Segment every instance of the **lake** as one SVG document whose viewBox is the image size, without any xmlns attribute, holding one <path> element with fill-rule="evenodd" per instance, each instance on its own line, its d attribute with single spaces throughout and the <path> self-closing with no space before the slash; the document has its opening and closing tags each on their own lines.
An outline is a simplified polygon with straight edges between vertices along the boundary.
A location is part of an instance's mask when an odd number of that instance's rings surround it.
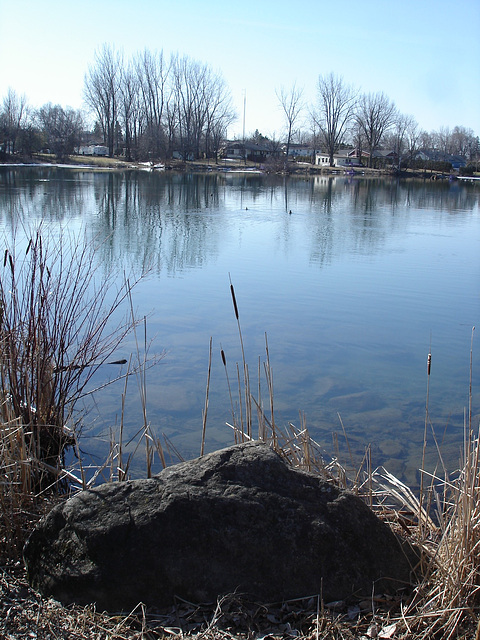
<svg viewBox="0 0 480 640">
<path fill-rule="evenodd" d="M 236 389 L 236 363 L 242 363 L 239 335 L 230 292 L 230 281 L 234 285 L 244 346 L 254 394 L 258 399 L 258 369 L 265 360 L 265 334 L 273 373 L 276 423 L 300 425 L 302 415 L 313 438 L 334 455 L 334 434 L 338 434 L 341 455 L 349 456 L 343 428 L 356 461 L 370 444 L 374 466 L 382 464 L 412 485 L 417 483 L 424 434 L 428 352 L 433 353 L 429 390 L 429 465 L 435 465 L 434 432 L 449 470 L 458 467 L 465 411 L 468 407 L 472 327 L 480 321 L 480 183 L 340 176 L 286 177 L 234 172 L 186 173 L 129 171 L 119 172 L 56 167 L 1 167 L 0 172 L 0 225 L 5 236 L 41 223 L 55 234 L 61 227 L 106 239 L 96 256 L 103 274 L 149 271 L 132 293 L 139 316 L 147 315 L 147 335 L 153 352 L 167 352 L 158 365 L 147 371 L 147 413 L 153 430 L 161 440 L 164 434 L 184 458 L 199 455 L 211 337 L 213 346 L 206 442 L 207 451 L 233 443 L 231 405 L 220 350 L 224 349 L 231 386 Z M 110 429 L 118 429 L 123 381 L 98 393 L 86 419 L 82 445 L 86 454 L 99 460 L 108 446 Z M 124 423 L 129 437 L 138 432 L 143 420 L 135 382 L 130 381 Z M 478 428 L 480 346 L 473 335 L 473 408 Z M 128 359 L 135 346 L 132 337 L 118 357 Z M 268 405 L 267 386 L 262 372 L 262 401 Z"/>
</svg>

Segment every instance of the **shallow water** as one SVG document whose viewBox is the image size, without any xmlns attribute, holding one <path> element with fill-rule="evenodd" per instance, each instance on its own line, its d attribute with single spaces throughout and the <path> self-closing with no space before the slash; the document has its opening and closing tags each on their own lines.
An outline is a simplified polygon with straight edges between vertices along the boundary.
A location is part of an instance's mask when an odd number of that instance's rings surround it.
<svg viewBox="0 0 480 640">
<path fill-rule="evenodd" d="M 468 405 L 469 369 L 472 327 L 480 321 L 480 185 L 459 183 L 343 177 L 286 178 L 232 173 L 188 174 L 133 172 L 95 172 L 76 169 L 19 167 L 0 169 L 0 223 L 6 235 L 40 221 L 54 233 L 62 226 L 72 232 L 85 228 L 92 237 L 106 239 L 96 256 L 104 273 L 150 270 L 134 292 L 134 302 L 140 315 L 148 314 L 147 329 L 152 350 L 168 352 L 159 365 L 147 372 L 148 419 L 159 438 L 164 433 L 185 458 L 199 454 L 210 336 L 214 340 L 207 427 L 207 451 L 232 443 L 230 400 L 219 349 L 225 350 L 231 386 L 236 388 L 236 363 L 241 361 L 240 342 L 229 289 L 230 277 L 235 288 L 246 355 L 256 398 L 258 362 L 265 362 L 265 332 L 273 371 L 276 423 L 300 425 L 299 412 L 303 412 L 311 435 L 331 454 L 336 453 L 331 433 L 338 433 L 342 456 L 348 461 L 348 449 L 342 431 L 342 422 L 355 460 L 371 445 L 374 465 L 383 464 L 413 485 L 418 478 L 425 419 L 427 353 L 432 352 L 429 398 L 430 421 L 450 470 L 457 467 L 463 432 L 464 410 Z M 119 422 L 123 384 L 118 383 L 99 393 L 85 429 L 84 449 L 101 457 L 108 446 L 108 430 Z M 133 379 L 127 392 L 126 427 L 129 436 L 137 432 L 143 420 Z M 478 370 L 480 361 L 474 338 L 473 373 L 473 407 L 478 417 L 480 399 Z M 128 358 L 135 346 L 132 339 L 118 356 Z M 435 462 L 433 440 L 430 434 L 429 462 Z M 262 399 L 267 403 L 267 388 L 262 373 Z"/>
</svg>

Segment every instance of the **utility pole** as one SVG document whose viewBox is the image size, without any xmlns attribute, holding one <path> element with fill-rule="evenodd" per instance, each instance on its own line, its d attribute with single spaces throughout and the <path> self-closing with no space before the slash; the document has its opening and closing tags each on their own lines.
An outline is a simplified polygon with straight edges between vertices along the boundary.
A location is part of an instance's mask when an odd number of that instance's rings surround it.
<svg viewBox="0 0 480 640">
<path fill-rule="evenodd" d="M 245 143 L 245 125 L 246 105 L 246 89 L 243 90 L 244 95 L 243 112 L 243 135 L 244 155 L 244 164 L 246 167 L 246 159 L 247 157 Z"/>
</svg>

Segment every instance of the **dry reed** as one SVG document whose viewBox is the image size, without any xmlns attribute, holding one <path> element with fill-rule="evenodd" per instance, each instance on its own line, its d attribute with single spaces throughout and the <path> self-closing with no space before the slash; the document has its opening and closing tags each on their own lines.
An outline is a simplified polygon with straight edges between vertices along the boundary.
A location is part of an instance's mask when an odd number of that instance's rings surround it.
<svg viewBox="0 0 480 640">
<path fill-rule="evenodd" d="M 30 518 L 43 504 L 44 494 L 69 490 L 72 485 L 86 487 L 85 470 L 79 457 L 77 473 L 65 466 L 65 451 L 70 447 L 77 451 L 81 416 L 77 409 L 78 400 L 88 394 L 87 387 L 97 371 L 106 364 L 123 365 L 126 359 L 110 361 L 128 334 L 138 323 L 129 313 L 118 320 L 121 307 L 130 294 L 132 286 L 126 279 L 122 286 L 116 288 L 113 276 L 100 278 L 94 267 L 95 245 L 84 238 L 44 236 L 42 228 L 37 228 L 23 248 L 15 234 L 5 250 L 0 285 L 0 525 L 10 551 L 19 551 L 24 538 L 24 529 Z"/>
</svg>

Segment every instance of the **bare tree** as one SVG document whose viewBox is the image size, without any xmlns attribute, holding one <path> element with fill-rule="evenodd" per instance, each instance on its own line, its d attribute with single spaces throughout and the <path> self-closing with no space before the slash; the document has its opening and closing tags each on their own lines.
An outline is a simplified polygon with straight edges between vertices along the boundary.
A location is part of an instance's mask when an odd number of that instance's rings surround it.
<svg viewBox="0 0 480 640">
<path fill-rule="evenodd" d="M 105 143 L 108 147 L 110 158 L 114 154 L 115 134 L 119 112 L 119 99 L 121 80 L 121 73 L 123 65 L 123 56 L 112 47 L 104 44 L 101 49 L 95 53 L 95 63 L 88 67 L 84 82 L 84 96 L 86 104 L 95 113 L 102 128 Z"/>
<path fill-rule="evenodd" d="M 166 157 L 171 157 L 175 147 L 176 140 L 178 129 L 177 124 L 179 119 L 178 114 L 177 104 L 173 96 L 173 86 L 171 90 L 172 96 L 167 100 L 165 112 L 165 122 L 166 144 Z"/>
<path fill-rule="evenodd" d="M 395 154 L 397 159 L 397 168 L 400 169 L 402 160 L 409 146 L 409 142 L 414 142 L 411 138 L 409 140 L 409 131 L 414 132 L 417 126 L 413 116 L 397 113 L 393 126 L 390 133 L 385 135 L 385 139 L 387 146 L 391 147 Z"/>
<path fill-rule="evenodd" d="M 36 152 L 40 151 L 44 145 L 44 138 L 39 128 L 35 126 L 33 117 L 29 109 L 29 111 L 26 122 L 22 125 L 17 137 L 15 147 L 18 152 L 26 156 L 31 156 Z"/>
<path fill-rule="evenodd" d="M 280 139 L 277 139 L 274 131 L 269 137 L 267 137 L 263 143 L 268 149 L 271 157 L 279 157 L 281 153 L 282 144 Z"/>
<path fill-rule="evenodd" d="M 222 76 L 218 73 L 211 73 L 209 76 L 209 82 L 204 85 L 206 110 L 205 133 L 205 154 L 208 159 L 213 152 L 216 163 L 218 160 L 218 153 L 222 142 L 226 136 L 227 129 L 235 120 L 237 116 L 233 106 L 230 92 Z"/>
<path fill-rule="evenodd" d="M 422 130 L 419 134 L 419 140 L 420 148 L 425 149 L 433 149 L 434 147 L 434 139 L 433 134 L 424 130 Z"/>
<path fill-rule="evenodd" d="M 3 101 L 1 116 L 6 145 L 6 151 L 12 154 L 15 153 L 15 149 L 17 137 L 22 127 L 25 123 L 27 115 L 27 100 L 25 95 L 20 96 L 10 87 Z"/>
<path fill-rule="evenodd" d="M 367 146 L 366 138 L 362 128 L 359 124 L 356 117 L 352 122 L 349 133 L 350 141 L 353 146 L 355 150 L 355 153 L 360 163 L 362 163 L 363 153 Z"/>
<path fill-rule="evenodd" d="M 194 61 L 191 66 L 189 77 L 191 84 L 191 94 L 193 98 L 191 105 L 193 118 L 192 119 L 192 127 L 194 150 L 194 157 L 199 158 L 201 154 L 201 147 L 207 125 L 208 104 L 211 82 L 212 71 L 208 65 Z"/>
<path fill-rule="evenodd" d="M 129 63 L 127 67 L 122 70 L 120 89 L 120 114 L 121 122 L 123 126 L 125 143 L 125 151 L 126 159 L 130 161 L 132 158 L 132 146 L 137 147 L 140 120 L 139 89 L 139 84 L 137 75 L 133 64 Z"/>
<path fill-rule="evenodd" d="M 471 144 L 469 150 L 469 154 L 468 159 L 471 163 L 475 163 L 476 169 L 474 170 L 478 171 L 478 166 L 480 158 L 480 139 L 477 135 L 476 137 L 472 137 Z"/>
<path fill-rule="evenodd" d="M 184 160 L 190 157 L 198 158 L 203 151 L 208 158 L 212 151 L 217 154 L 222 139 L 228 126 L 236 117 L 232 105 L 230 93 L 226 84 L 222 77 L 211 69 L 209 65 L 202 64 L 185 56 L 181 58 L 175 57 L 172 64 L 172 93 L 167 108 L 167 113 L 169 137 L 175 139 Z"/>
<path fill-rule="evenodd" d="M 451 153 L 451 132 L 449 127 L 441 126 L 438 131 L 432 133 L 434 140 L 434 146 L 440 157 L 441 157 L 445 160 L 447 156 Z"/>
<path fill-rule="evenodd" d="M 83 119 L 80 111 L 69 108 L 64 109 L 59 105 L 53 105 L 49 103 L 40 108 L 36 113 L 36 119 L 45 137 L 47 145 L 59 159 L 63 158 L 74 153 L 75 149 L 80 144 L 81 133 L 83 129 Z"/>
<path fill-rule="evenodd" d="M 473 130 L 460 126 L 455 126 L 451 135 L 451 152 L 465 158 L 469 158 L 472 149 L 475 145 L 475 138 Z"/>
<path fill-rule="evenodd" d="M 173 81 L 173 98 L 175 105 L 173 108 L 176 118 L 175 126 L 177 139 L 183 159 L 186 160 L 193 155 L 195 147 L 196 130 L 196 119 L 195 114 L 198 109 L 198 88 L 197 81 L 200 71 L 197 63 L 185 56 L 182 58 L 174 58 L 172 67 Z"/>
<path fill-rule="evenodd" d="M 421 139 L 421 132 L 415 119 L 411 116 L 406 129 L 406 145 L 408 158 L 411 163 L 414 159 L 417 151 L 418 151 Z"/>
<path fill-rule="evenodd" d="M 303 89 L 297 87 L 295 82 L 289 91 L 282 86 L 279 91 L 276 91 L 277 98 L 284 113 L 286 124 L 286 160 L 288 161 L 290 147 L 295 129 L 295 126 L 298 122 L 304 108 L 303 101 Z"/>
<path fill-rule="evenodd" d="M 316 124 L 320 130 L 322 139 L 328 153 L 330 166 L 334 165 L 334 155 L 342 143 L 355 114 L 357 94 L 353 87 L 345 84 L 342 78 L 331 73 L 325 76 L 319 76 L 317 88 L 318 94 L 318 107 L 313 116 Z"/>
<path fill-rule="evenodd" d="M 357 123 L 364 135 L 369 153 L 369 166 L 372 167 L 373 157 L 375 152 L 379 147 L 383 137 L 395 122 L 396 112 L 396 108 L 394 103 L 390 101 L 384 93 L 370 93 L 361 95 L 358 105 L 356 117 Z"/>
<path fill-rule="evenodd" d="M 137 57 L 135 65 L 138 77 L 142 108 L 145 118 L 146 127 L 144 133 L 145 147 L 148 154 L 157 157 L 165 154 L 165 136 L 163 122 L 166 103 L 167 84 L 170 72 L 170 65 L 165 62 L 163 51 L 153 53 L 146 49 Z"/>
<path fill-rule="evenodd" d="M 321 151 L 321 131 L 320 131 L 315 118 L 315 115 L 312 111 L 310 114 L 310 134 L 308 140 L 312 150 L 312 154 L 311 159 L 312 164 L 316 164 L 316 154 L 317 150 Z"/>
</svg>

